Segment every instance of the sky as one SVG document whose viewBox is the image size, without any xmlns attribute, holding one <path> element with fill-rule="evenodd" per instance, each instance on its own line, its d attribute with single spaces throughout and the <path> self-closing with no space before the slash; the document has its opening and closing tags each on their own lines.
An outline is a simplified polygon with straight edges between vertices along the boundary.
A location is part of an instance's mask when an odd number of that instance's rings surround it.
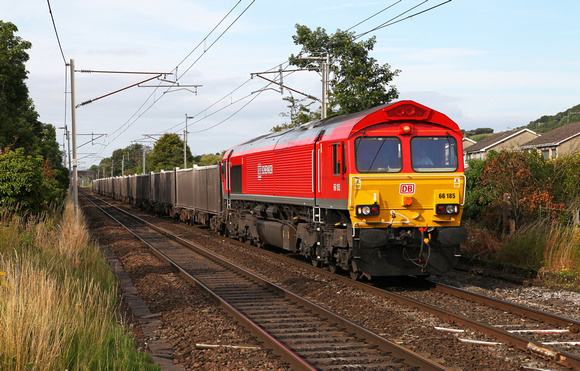
<svg viewBox="0 0 580 371">
<path fill-rule="evenodd" d="M 0 3 L 0 20 L 14 23 L 18 28 L 17 36 L 32 43 L 27 64 L 29 93 L 42 122 L 55 125 L 60 144 L 64 142 L 64 126 L 71 130 L 70 67 L 64 65 L 74 59 L 75 99 L 78 104 L 100 97 L 156 76 L 152 74 L 86 73 L 79 70 L 164 73 L 162 79 L 181 84 L 178 88 L 158 79 L 116 93 L 77 108 L 76 117 L 79 169 L 85 169 L 111 155 L 114 150 L 139 142 L 148 145 L 165 132 L 184 133 L 187 115 L 188 144 L 193 154 L 217 153 L 249 139 L 267 133 L 272 127 L 286 122 L 288 88 L 281 95 L 279 87 L 251 74 L 286 67 L 289 55 L 300 53 L 300 46 L 293 43 L 297 24 L 324 28 L 328 34 L 349 29 L 358 36 L 394 18 L 398 20 L 438 5 L 443 5 L 364 35 L 361 39 L 377 38 L 370 57 L 401 71 L 392 83 L 399 90 L 399 99 L 410 99 L 446 114 L 463 129 L 492 128 L 498 132 L 525 125 L 544 115 L 554 115 L 580 103 L 580 24 L 577 20 L 580 4 L 577 0 L 462 0 L 319 1 L 239 0 L 224 1 L 166 0 L 162 2 L 149 0 L 49 1 L 62 49 L 61 54 L 47 0 L 5 0 Z M 284 85 L 317 97 L 321 96 L 321 76 L 316 72 L 301 71 L 284 75 Z M 274 79 L 277 74 L 262 75 Z"/>
</svg>

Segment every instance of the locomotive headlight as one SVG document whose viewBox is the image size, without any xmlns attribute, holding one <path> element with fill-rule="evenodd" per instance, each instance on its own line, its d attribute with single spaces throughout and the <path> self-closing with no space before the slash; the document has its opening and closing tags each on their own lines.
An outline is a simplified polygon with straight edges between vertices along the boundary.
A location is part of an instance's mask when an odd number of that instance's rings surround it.
<svg viewBox="0 0 580 371">
<path fill-rule="evenodd" d="M 458 214 L 460 209 L 458 204 L 437 204 L 435 208 L 437 214 L 449 215 Z"/>
<path fill-rule="evenodd" d="M 356 212 L 357 216 L 370 216 L 379 215 L 380 213 L 380 209 L 379 205 L 375 204 L 371 205 L 358 205 L 356 208 Z"/>
</svg>

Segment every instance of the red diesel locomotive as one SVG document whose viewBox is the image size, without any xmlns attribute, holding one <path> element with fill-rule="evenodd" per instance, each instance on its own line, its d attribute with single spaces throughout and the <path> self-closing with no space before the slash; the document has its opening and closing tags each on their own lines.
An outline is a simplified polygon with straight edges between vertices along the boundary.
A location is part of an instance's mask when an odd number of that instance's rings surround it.
<svg viewBox="0 0 580 371">
<path fill-rule="evenodd" d="M 257 245 L 268 244 L 304 255 L 316 265 L 328 265 L 332 271 L 345 270 L 355 279 L 362 276 L 423 275 L 446 272 L 453 267 L 460 252 L 460 244 L 467 239 L 466 230 L 460 226 L 465 190 L 464 166 L 462 156 L 462 134 L 457 124 L 441 113 L 412 101 L 401 101 L 356 113 L 312 122 L 283 132 L 267 134 L 236 146 L 226 152 L 221 163 L 223 213 L 220 218 L 228 235 Z"/>
</svg>

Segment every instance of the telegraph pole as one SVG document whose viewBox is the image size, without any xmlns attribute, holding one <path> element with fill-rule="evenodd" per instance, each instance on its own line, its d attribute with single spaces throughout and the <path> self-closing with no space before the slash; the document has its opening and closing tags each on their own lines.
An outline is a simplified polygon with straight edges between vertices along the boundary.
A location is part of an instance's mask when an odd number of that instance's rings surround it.
<svg viewBox="0 0 580 371">
<path fill-rule="evenodd" d="M 283 82 L 283 71 L 281 65 L 278 71 L 271 71 L 251 73 L 251 78 L 255 75 L 269 82 L 280 86 L 280 93 L 283 94 L 283 89 L 285 88 L 291 91 L 302 95 L 308 98 L 322 103 L 321 116 L 322 119 L 326 118 L 327 94 L 329 78 L 329 56 L 324 57 L 303 57 L 299 59 L 324 60 L 320 69 L 322 74 L 322 95 L 321 99 L 299 91 L 284 85 Z M 269 73 L 279 73 L 279 81 L 274 81 L 261 75 Z M 287 70 L 284 72 L 294 72 L 301 71 L 318 70 L 318 67 L 309 67 L 309 68 L 293 70 Z M 260 92 L 268 89 L 275 90 L 270 88 L 259 90 Z M 258 92 L 259 91 L 253 92 L 251 94 Z"/>
<path fill-rule="evenodd" d="M 184 133 L 184 150 L 183 148 L 184 156 L 184 169 L 187 168 L 186 155 L 187 143 L 188 125 L 188 119 L 193 119 L 193 117 L 189 117 L 186 112 L 185 116 L 186 120 L 186 122 L 185 120 L 186 125 Z"/>
<path fill-rule="evenodd" d="M 78 185 L 77 181 L 78 175 L 78 160 L 77 156 L 76 133 L 76 115 L 75 92 L 75 76 L 74 59 L 70 59 L 71 87 L 71 110 L 72 132 L 72 141 L 73 159 L 72 163 L 73 173 L 73 194 L 74 212 L 75 216 L 78 215 Z"/>
<path fill-rule="evenodd" d="M 185 116 L 186 120 L 185 121 L 186 124 L 184 132 L 184 136 L 183 155 L 183 169 L 186 169 L 187 167 L 186 153 L 187 143 L 187 138 L 188 120 L 188 116 L 186 112 Z"/>
<path fill-rule="evenodd" d="M 322 62 L 322 109 L 321 118 L 324 119 L 327 117 L 327 92 L 328 88 L 329 70 L 329 58 L 330 57 L 326 56 L 324 62 Z"/>
</svg>

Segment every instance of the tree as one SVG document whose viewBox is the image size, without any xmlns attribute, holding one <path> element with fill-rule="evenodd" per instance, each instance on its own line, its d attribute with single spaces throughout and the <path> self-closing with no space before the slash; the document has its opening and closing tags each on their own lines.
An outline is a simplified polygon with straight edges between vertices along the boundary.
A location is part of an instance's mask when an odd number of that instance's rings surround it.
<svg viewBox="0 0 580 371">
<path fill-rule="evenodd" d="M 0 21 L 0 151 L 3 151 L 3 156 L 15 156 L 37 170 L 40 165 L 29 163 L 40 159 L 43 169 L 39 172 L 45 178 L 44 185 L 47 197 L 54 197 L 48 202 L 57 201 L 62 195 L 62 190 L 68 187 L 68 171 L 63 167 L 58 144 L 56 140 L 55 128 L 51 125 L 41 123 L 29 94 L 25 81 L 28 77 L 25 65 L 29 58 L 27 50 L 31 48 L 32 44 L 15 35 L 18 30 L 16 26 L 9 22 Z M 29 202 L 25 193 L 16 190 L 21 188 L 22 183 L 32 179 L 29 172 L 24 169 L 20 173 L 4 168 L 5 174 L 0 174 L 4 181 L 13 183 L 3 185 L 5 190 L 0 197 L 4 201 L 13 204 L 21 196 L 22 206 L 36 209 L 39 205 Z M 16 165 L 12 158 L 4 157 L 2 161 Z"/>
<path fill-rule="evenodd" d="M 290 117 L 290 123 L 287 122 L 283 124 L 274 127 L 269 131 L 273 132 L 277 132 L 299 126 L 303 124 L 321 118 L 320 111 L 316 112 L 312 112 L 309 107 L 311 105 L 315 102 L 311 101 L 306 104 L 302 103 L 308 100 L 306 99 L 308 98 L 298 99 L 290 95 L 289 97 L 285 97 L 282 99 L 290 102 L 288 106 L 290 113 L 281 112 L 280 116 L 285 117 Z"/>
<path fill-rule="evenodd" d="M 199 156 L 199 160 L 198 161 L 194 161 L 198 166 L 202 166 L 213 165 L 218 164 L 221 159 L 223 158 L 223 153 L 226 151 L 224 151 L 220 154 L 221 153 L 211 154 L 206 154 Z"/>
<path fill-rule="evenodd" d="M 113 166 L 113 176 L 141 174 L 142 172 L 142 164 L 143 152 L 150 153 L 151 148 L 138 143 L 134 143 L 122 149 L 115 149 L 111 157 L 103 158 L 100 162 L 98 166 L 94 165 L 94 169 L 91 166 L 91 170 L 99 170 L 103 176 L 111 176 L 111 166 Z M 121 173 L 124 166 L 124 174 Z"/>
<path fill-rule="evenodd" d="M 552 176 L 545 160 L 536 152 L 529 153 L 504 150 L 500 152 L 490 151 L 485 161 L 477 160 L 469 161 L 470 169 L 467 173 L 467 194 L 464 212 L 464 216 L 476 219 L 491 229 L 499 229 L 502 212 L 503 195 L 506 193 L 510 195 L 512 214 L 518 225 L 526 224 L 537 219 L 539 207 L 547 207 L 553 210 L 562 208 L 564 206 L 555 198 L 554 183 L 562 183 Z"/>
<path fill-rule="evenodd" d="M 389 86 L 393 78 L 399 74 L 400 70 L 392 70 L 388 64 L 379 65 L 376 59 L 369 56 L 369 52 L 373 50 L 376 40 L 375 36 L 367 40 L 357 42 L 353 32 L 337 30 L 333 35 L 327 35 L 326 31 L 320 27 L 313 31 L 306 26 L 296 24 L 296 34 L 293 38 L 295 45 L 302 45 L 302 51 L 298 56 L 293 55 L 289 58 L 290 64 L 303 68 L 319 68 L 319 61 L 299 59 L 302 53 L 319 57 L 329 56 L 331 78 L 329 96 L 329 103 L 328 116 L 352 113 L 357 112 L 383 104 L 388 103 L 398 97 L 398 92 L 395 86 Z"/>
<path fill-rule="evenodd" d="M 13 23 L 0 21 L 0 123 L 0 148 L 4 148 L 11 144 L 13 148 L 31 148 L 41 131 L 41 126 L 37 119 L 38 115 L 35 111 L 31 100 L 28 95 L 28 89 L 24 81 L 28 78 L 25 63 L 30 58 L 26 50 L 31 49 L 31 43 L 23 40 L 14 34 L 19 30 Z"/>
<path fill-rule="evenodd" d="M 161 170 L 171 170 L 175 167 L 183 167 L 183 142 L 177 134 L 165 133 L 154 145 L 152 153 L 147 156 L 147 159 L 153 171 L 157 172 Z M 186 156 L 187 162 L 191 163 L 193 159 L 188 145 L 186 150 L 187 158 Z"/>
<path fill-rule="evenodd" d="M 575 154 L 559 156 L 555 159 L 548 162 L 549 170 L 551 173 L 554 180 L 553 183 L 555 196 L 559 202 L 566 202 L 571 207 L 580 205 L 580 153 Z"/>
<path fill-rule="evenodd" d="M 485 134 L 492 134 L 494 131 L 494 129 L 490 128 L 478 128 L 474 130 L 474 135 Z"/>
</svg>

